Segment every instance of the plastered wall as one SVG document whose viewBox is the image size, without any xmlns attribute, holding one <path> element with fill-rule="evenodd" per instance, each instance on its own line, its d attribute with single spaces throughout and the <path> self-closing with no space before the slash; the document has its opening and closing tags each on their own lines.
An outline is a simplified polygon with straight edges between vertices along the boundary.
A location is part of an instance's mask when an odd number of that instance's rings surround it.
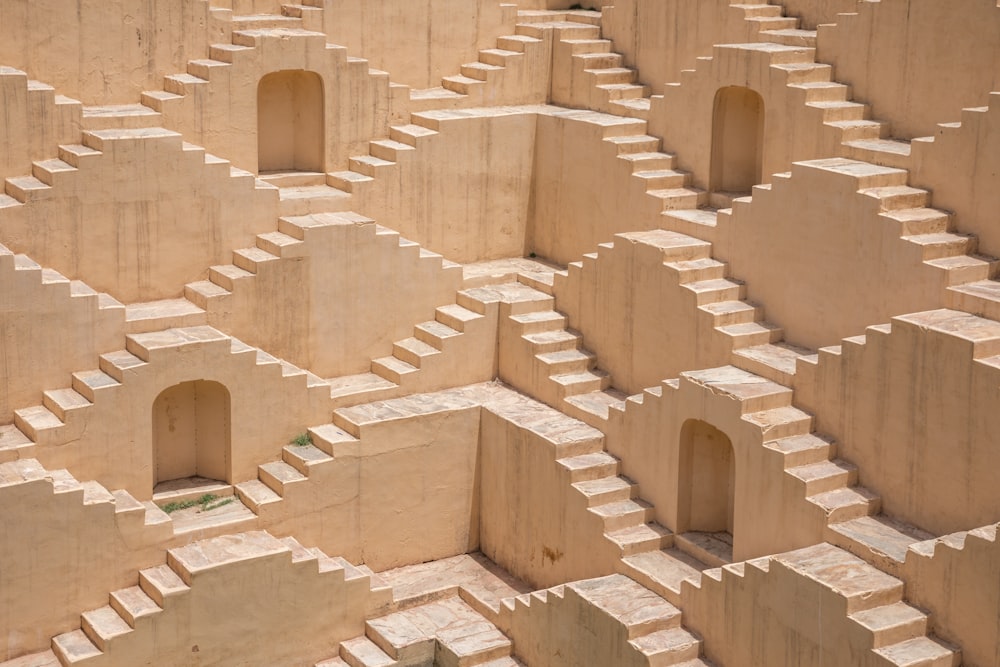
<svg viewBox="0 0 1000 667">
<path fill-rule="evenodd" d="M 184 284 L 204 276 L 210 264 L 228 263 L 232 249 L 252 244 L 254 234 L 275 228 L 277 195 L 274 189 L 258 190 L 250 174 L 232 174 L 229 164 L 185 144 L 178 133 L 152 129 L 96 132 L 84 137 L 87 145 L 74 148 L 76 167 L 60 160 L 50 164 L 51 187 L 35 181 L 24 195 L 27 204 L 0 207 L 0 227 L 4 241 L 13 251 L 24 252 L 44 266 L 54 268 L 70 278 L 84 280 L 95 289 L 106 292 L 125 303 L 181 296 Z"/>
<path fill-rule="evenodd" d="M 258 263 L 255 276 L 233 281 L 231 294 L 208 302 L 209 323 L 237 337 L 325 378 L 369 371 L 371 359 L 391 354 L 393 342 L 412 336 L 414 324 L 434 319 L 435 308 L 454 302 L 456 291 L 461 287 L 461 268 L 454 266 L 443 269 L 440 256 L 423 256 L 421 247 L 414 245 L 401 246 L 399 234 L 378 231 L 375 221 L 359 216 L 350 218 L 316 216 L 282 221 L 278 226 L 305 236 L 302 242 L 281 247 L 281 257 L 272 256 Z"/>
<path fill-rule="evenodd" d="M 142 90 L 161 88 L 163 75 L 176 71 L 183 71 L 186 61 L 208 55 L 206 38 L 209 21 L 209 0 L 14 0 L 4 6 L 4 39 L 0 49 L 0 62 L 29 72 L 32 77 L 53 85 L 62 94 L 79 100 L 88 105 L 136 103 Z"/>
<path fill-rule="evenodd" d="M 946 3 L 907 0 L 896 2 L 858 2 L 856 16 L 839 16 L 836 25 L 819 29 L 818 60 L 836 64 L 838 80 L 851 85 L 857 98 L 870 103 L 875 117 L 891 121 L 894 137 L 911 138 L 932 134 L 936 123 L 958 120 L 961 108 L 985 104 L 990 91 L 1000 88 L 1000 44 L 995 36 L 1000 32 L 1000 10 L 992 0 L 960 0 Z M 961 39 L 942 39 L 941 35 L 962 35 Z"/>
<path fill-rule="evenodd" d="M 680 70 L 693 68 L 698 57 L 710 55 L 714 44 L 751 42 L 756 31 L 752 24 L 746 21 L 744 10 L 731 6 L 729 1 L 713 0 L 692 3 L 681 0 L 617 0 L 610 6 L 603 9 L 602 35 L 614 42 L 613 50 L 624 55 L 626 64 L 639 70 L 642 83 L 649 85 L 653 94 L 662 94 L 665 83 L 679 81 Z"/>
<path fill-rule="evenodd" d="M 494 48 L 497 36 L 512 34 L 516 15 L 513 7 L 491 0 L 426 0 L 416 4 L 401 5 L 390 0 L 377 0 L 360 3 L 349 0 L 324 0 L 324 28 L 331 42 L 347 46 L 352 53 L 369 59 L 373 67 L 388 71 L 392 80 L 419 89 L 441 86 L 441 77 L 458 74 L 462 63 L 478 60 L 479 49 Z"/>
<path fill-rule="evenodd" d="M 728 239 L 715 245 L 717 256 L 729 262 L 731 275 L 746 282 L 749 300 L 766 305 L 768 320 L 784 328 L 788 341 L 811 348 L 835 344 L 843 337 L 855 335 L 871 323 L 887 320 L 891 315 L 934 307 L 943 303 L 946 273 L 923 263 L 922 247 L 901 237 L 901 225 L 880 215 L 887 205 L 875 195 L 877 190 L 864 194 L 860 190 L 889 184 L 882 179 L 894 173 L 852 161 L 836 159 L 794 164 L 790 178 L 775 179 L 769 189 L 756 188 L 751 203 L 737 203 L 729 220 L 720 219 L 720 234 Z"/>
<path fill-rule="evenodd" d="M 881 495 L 883 512 L 938 535 L 982 525 L 994 519 L 997 500 L 993 472 L 993 435 L 996 431 L 997 370 L 995 360 L 1000 333 L 996 322 L 949 310 L 935 310 L 893 318 L 891 327 L 871 327 L 862 339 L 846 339 L 841 347 L 821 354 L 815 372 L 803 377 L 798 395 L 804 407 L 817 414 L 817 429 L 837 439 L 839 456 L 859 466 L 859 483 Z"/>
<path fill-rule="evenodd" d="M 416 150 L 399 153 L 397 166 L 377 171 L 374 181 L 355 186 L 351 206 L 427 248 L 453 261 L 462 263 L 524 255 L 530 217 L 529 211 L 536 138 L 536 115 L 529 109 L 498 109 L 489 110 L 425 112 L 420 124 L 439 133 L 416 138 Z"/>
<path fill-rule="evenodd" d="M 912 143 L 912 181 L 914 185 L 932 190 L 934 206 L 955 212 L 957 227 L 963 231 L 975 234 L 979 239 L 979 249 L 982 253 L 994 256 L 1000 255 L 1000 230 L 995 223 L 997 210 L 1000 205 L 1000 190 L 995 186 L 1000 175 L 1000 93 L 994 92 L 989 94 L 989 106 L 965 109 L 961 113 L 961 126 L 941 125 L 934 128 L 933 141 L 917 141 Z"/>
<path fill-rule="evenodd" d="M 17 258 L 8 250 L 0 245 L 0 364 L 4 369 L 4 381 L 0 386 L 0 421 L 8 422 L 13 419 L 13 410 L 42 402 L 42 390 L 62 385 L 72 371 L 95 364 L 98 354 L 111 351 L 122 346 L 125 310 L 121 305 L 108 304 L 102 307 L 101 298 L 83 285 L 74 285 L 64 278 L 51 283 L 53 276 L 45 276 L 42 269 L 25 258 Z"/>
<path fill-rule="evenodd" d="M 631 178 L 631 164 L 618 158 L 617 146 L 600 140 L 606 137 L 643 134 L 643 123 L 630 119 L 620 119 L 613 122 L 607 118 L 597 118 L 585 111 L 539 114 L 532 191 L 531 222 L 527 229 L 528 250 L 559 264 L 577 261 L 583 253 L 593 252 L 597 244 L 609 241 L 616 232 L 659 228 L 662 203 L 646 195 L 641 179 Z"/>
</svg>

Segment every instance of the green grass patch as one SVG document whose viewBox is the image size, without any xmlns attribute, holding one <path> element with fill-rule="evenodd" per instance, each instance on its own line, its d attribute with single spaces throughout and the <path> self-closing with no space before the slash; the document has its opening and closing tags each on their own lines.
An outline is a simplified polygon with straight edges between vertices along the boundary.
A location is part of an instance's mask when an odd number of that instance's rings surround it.
<svg viewBox="0 0 1000 667">
<path fill-rule="evenodd" d="M 161 507 L 164 512 L 168 514 L 200 505 L 200 512 L 207 512 L 229 504 L 234 502 L 235 498 L 231 496 L 221 499 L 215 494 L 205 494 L 198 498 L 175 502 L 171 502 Z"/>
</svg>

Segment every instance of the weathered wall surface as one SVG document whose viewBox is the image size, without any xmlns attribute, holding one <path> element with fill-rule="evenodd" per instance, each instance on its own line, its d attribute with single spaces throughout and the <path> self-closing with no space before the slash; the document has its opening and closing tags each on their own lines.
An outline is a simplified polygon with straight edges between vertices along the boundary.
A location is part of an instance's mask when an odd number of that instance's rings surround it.
<svg viewBox="0 0 1000 667">
<path fill-rule="evenodd" d="M 879 198 L 879 186 L 900 185 L 902 173 L 847 160 L 833 159 L 794 164 L 790 178 L 775 178 L 769 189 L 756 188 L 751 203 L 737 203 L 728 222 L 720 215 L 719 227 L 727 226 L 726 241 L 715 244 L 717 256 L 730 262 L 731 275 L 747 282 L 748 298 L 766 306 L 768 320 L 783 328 L 790 342 L 812 348 L 835 344 L 843 337 L 856 335 L 870 324 L 888 320 L 892 315 L 936 307 L 943 304 L 946 272 L 923 263 L 923 247 L 902 237 L 904 225 L 883 215 L 887 202 Z"/>
<path fill-rule="evenodd" d="M 373 181 L 356 185 L 350 206 L 450 260 L 463 263 L 525 255 L 536 136 L 536 118 L 530 108 L 463 110 L 421 113 L 423 126 L 438 132 L 415 138 L 416 151 L 399 152 L 397 166 L 376 170 Z"/>
<path fill-rule="evenodd" d="M 856 98 L 872 105 L 873 117 L 891 121 L 893 135 L 908 138 L 933 134 L 935 123 L 957 121 L 961 108 L 984 105 L 990 91 L 1000 88 L 1000 43 L 996 38 L 1000 31 L 1000 11 L 993 0 L 962 0 L 946 3 L 907 0 L 898 2 L 859 2 L 856 15 L 838 17 L 837 24 L 819 29 L 818 60 L 836 64 L 837 79 L 851 85 Z M 957 39 L 942 39 L 941 35 L 962 35 Z"/>
<path fill-rule="evenodd" d="M 586 511 L 584 496 L 573 492 L 569 470 L 557 463 L 557 459 L 591 451 L 600 446 L 601 433 L 548 408 L 522 399 L 508 405 L 486 406 L 482 415 L 480 449 L 480 547 L 483 553 L 517 577 L 539 588 L 567 581 L 610 573 L 613 569 L 614 555 L 610 542 L 599 539 L 604 529 L 599 517 Z"/>
<path fill-rule="evenodd" d="M 963 664 L 973 666 L 997 664 L 1000 658 L 1000 589 L 983 583 L 1000 577 L 1000 543 L 997 539 L 997 525 L 993 524 L 965 532 L 946 536 L 939 541 L 918 545 L 926 548 L 916 551 L 911 548 L 907 555 L 903 577 L 907 582 L 907 595 L 912 602 L 928 610 L 933 615 L 935 631 L 938 635 L 961 646 Z"/>
<path fill-rule="evenodd" d="M 277 193 L 274 189 L 258 190 L 251 174 L 232 173 L 229 164 L 184 143 L 180 134 L 157 129 L 139 130 L 106 130 L 86 135 L 87 146 L 77 146 L 63 156 L 77 164 L 56 160 L 44 164 L 50 186 L 34 178 L 26 178 L 20 195 L 26 204 L 0 207 L 0 237 L 13 250 L 26 253 L 36 261 L 127 303 L 180 296 L 186 283 L 204 276 L 211 264 L 228 263 L 233 248 L 251 245 L 254 234 L 275 228 Z"/>
<path fill-rule="evenodd" d="M 614 42 L 613 50 L 623 54 L 627 65 L 638 69 L 641 82 L 650 86 L 653 94 L 662 94 L 665 83 L 679 81 L 680 70 L 693 68 L 698 57 L 710 55 L 714 44 L 751 42 L 757 29 L 746 20 L 744 11 L 723 0 L 710 0 L 698 2 L 687 2 L 683 0 L 616 0 L 613 5 L 603 9 L 602 35 Z"/>
<path fill-rule="evenodd" d="M 598 244 L 609 241 L 615 233 L 635 230 L 654 229 L 660 226 L 661 201 L 646 196 L 644 182 L 632 176 L 632 163 L 618 159 L 618 146 L 602 139 L 619 136 L 641 134 L 645 126 L 639 121 L 602 116 L 586 111 L 539 113 L 530 223 L 527 230 L 527 249 L 560 265 L 579 260 L 583 253 L 592 252 Z"/>
<path fill-rule="evenodd" d="M 391 0 L 371 0 L 361 3 L 350 0 L 324 0 L 324 29 L 331 42 L 347 46 L 352 54 L 367 58 L 373 67 L 387 71 L 393 81 L 418 89 L 441 86 L 441 77 L 458 74 L 461 64 L 478 60 L 479 49 L 495 48 L 496 37 L 513 33 L 515 14 L 511 5 L 505 6 L 495 0 L 426 0 L 418 4 L 409 3 L 402 5 Z"/>
<path fill-rule="evenodd" d="M 435 308 L 454 302 L 461 285 L 461 268 L 455 265 L 443 267 L 440 256 L 426 254 L 417 244 L 401 245 L 400 235 L 379 228 L 373 220 L 359 216 L 343 217 L 331 213 L 282 219 L 278 227 L 303 238 L 300 242 L 280 246 L 280 256 L 246 253 L 260 258 L 254 275 L 234 280 L 229 295 L 208 300 L 209 324 L 325 378 L 369 371 L 370 360 L 391 354 L 393 342 L 412 336 L 414 324 L 434 319 Z"/>
<path fill-rule="evenodd" d="M 948 125 L 936 127 L 933 142 L 917 141 L 912 143 L 912 185 L 932 190 L 934 206 L 955 212 L 957 227 L 962 231 L 975 234 L 979 240 L 979 251 L 992 256 L 1000 256 L 1000 226 L 996 225 L 996 211 L 1000 209 L 1000 188 L 996 187 L 1000 173 L 1000 91 L 989 94 L 989 106 L 965 109 L 961 112 L 961 126 Z"/>
<path fill-rule="evenodd" d="M 893 318 L 890 333 L 884 326 L 869 328 L 863 340 L 847 339 L 837 353 L 822 353 L 814 375 L 815 393 L 811 392 L 804 376 L 800 395 L 803 406 L 818 415 L 817 429 L 837 439 L 839 455 L 859 467 L 859 483 L 881 495 L 883 512 L 936 534 L 946 534 L 995 521 L 999 497 L 992 470 L 996 467 L 995 438 L 1000 419 L 995 408 L 998 399 L 996 355 L 1000 352 L 1000 327 L 993 321 L 950 310 L 936 310 Z"/>
<path fill-rule="evenodd" d="M 0 47 L 0 63 L 27 71 L 31 77 L 45 81 L 62 93 L 90 105 L 136 103 L 142 90 L 161 88 L 164 74 L 184 70 L 188 60 L 205 57 L 209 51 L 206 38 L 209 21 L 209 2 L 205 0 L 13 0 L 4 6 L 4 38 Z"/>
<path fill-rule="evenodd" d="M 125 312 L 123 307 L 98 295 L 84 285 L 70 281 L 45 271 L 25 257 L 17 257 L 0 245 L 0 365 L 4 370 L 4 381 L 0 386 L 0 422 L 10 422 L 13 417 L 13 410 L 41 402 L 43 390 L 64 385 L 70 372 L 95 365 L 98 355 L 119 348 L 123 341 Z"/>
</svg>

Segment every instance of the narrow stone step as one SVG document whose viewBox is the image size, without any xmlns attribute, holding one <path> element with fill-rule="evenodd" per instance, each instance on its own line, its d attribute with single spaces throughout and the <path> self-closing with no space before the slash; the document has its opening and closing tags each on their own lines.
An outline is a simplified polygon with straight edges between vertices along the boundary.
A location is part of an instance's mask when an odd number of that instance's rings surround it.
<svg viewBox="0 0 1000 667">
<path fill-rule="evenodd" d="M 669 600 L 679 601 L 682 581 L 699 582 L 706 565 L 692 556 L 675 548 L 664 550 L 656 550 L 624 556 L 623 561 L 630 569 L 630 573 L 644 585 Z"/>
<path fill-rule="evenodd" d="M 99 657 L 103 654 L 90 640 L 82 630 L 76 630 L 58 635 L 52 639 L 52 649 L 64 666 Z"/>
<path fill-rule="evenodd" d="M 137 585 L 110 593 L 110 604 L 121 617 L 134 629 L 139 619 L 161 612 L 161 607 Z"/>
<path fill-rule="evenodd" d="M 98 609 L 88 611 L 81 614 L 81 623 L 82 629 L 89 639 L 102 652 L 107 651 L 109 643 L 117 637 L 127 634 L 132 631 L 131 626 L 110 606 L 105 606 Z"/>
<path fill-rule="evenodd" d="M 682 628 L 672 628 L 651 633 L 647 635 L 630 640 L 629 643 L 637 649 L 653 664 L 675 664 L 679 662 L 698 658 L 701 648 L 701 640 Z"/>
<path fill-rule="evenodd" d="M 871 634 L 873 648 L 880 648 L 926 635 L 928 627 L 928 617 L 921 611 L 903 602 L 893 604 L 862 611 L 850 615 L 849 618 L 863 627 Z"/>
<path fill-rule="evenodd" d="M 961 655 L 959 651 L 952 649 L 937 641 L 928 637 L 919 637 L 888 646 L 875 649 L 874 652 L 887 660 L 890 664 L 902 667 L 957 667 L 961 662 Z"/>
<path fill-rule="evenodd" d="M 827 531 L 830 541 L 868 562 L 891 571 L 896 571 L 904 563 L 908 549 L 913 544 L 935 538 L 931 534 L 917 528 L 881 515 L 877 516 L 864 516 L 851 520 L 829 525 Z"/>
<path fill-rule="evenodd" d="M 597 452 L 559 459 L 557 463 L 569 472 L 570 483 L 592 480 L 616 475 L 618 471 L 619 460 L 608 454 L 603 452 Z"/>
</svg>

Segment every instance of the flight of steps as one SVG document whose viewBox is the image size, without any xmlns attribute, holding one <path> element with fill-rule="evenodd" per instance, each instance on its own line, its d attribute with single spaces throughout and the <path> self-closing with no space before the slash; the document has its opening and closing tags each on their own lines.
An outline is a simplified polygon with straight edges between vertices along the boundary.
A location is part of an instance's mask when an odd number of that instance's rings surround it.
<svg viewBox="0 0 1000 667">
<path fill-rule="evenodd" d="M 693 629 L 712 627 L 716 630 L 746 621 L 745 611 L 752 617 L 754 603 L 796 591 L 797 600 L 813 600 L 829 633 L 848 641 L 853 651 L 864 651 L 862 662 L 852 664 L 875 667 L 907 666 L 956 667 L 961 664 L 961 651 L 942 643 L 929 633 L 932 627 L 928 615 L 904 601 L 904 583 L 838 548 L 825 543 L 795 551 L 705 571 L 699 580 L 682 583 L 686 623 Z M 712 644 L 708 650 L 725 664 L 740 657 L 729 653 L 726 647 Z M 827 615 L 819 609 L 845 609 L 845 617 Z M 790 643 L 797 635 L 789 634 L 785 636 Z M 819 644 L 818 651 L 832 650 Z M 816 642 L 811 634 L 806 642 Z M 849 653 L 840 645 L 844 657 Z"/>
<path fill-rule="evenodd" d="M 869 119 L 869 106 L 849 100 L 849 87 L 831 80 L 832 67 L 815 61 L 816 31 L 799 29 L 799 19 L 784 16 L 782 5 L 746 4 L 733 7 L 743 10 L 759 45 L 735 44 L 715 46 L 715 58 L 721 49 L 760 50 L 762 45 L 776 55 L 772 66 L 784 71 L 788 79 L 787 85 L 801 91 L 803 103 L 820 115 L 821 122 L 837 133 L 844 156 L 905 168 L 909 164 L 910 142 L 885 138 L 890 134 L 889 123 Z M 568 96 L 574 102 L 599 111 L 643 119 L 649 119 L 653 98 L 649 94 L 649 88 L 637 82 L 638 74 L 634 69 L 622 66 L 623 56 L 613 52 L 610 40 L 598 39 L 599 34 L 587 39 L 572 39 L 562 42 L 571 57 L 570 76 L 574 93 Z M 683 85 L 684 78 L 696 75 L 697 69 L 681 71 L 680 82 L 669 86 Z M 699 67 L 713 58 L 699 57 Z M 589 96 L 578 91 L 590 91 Z"/>
<path fill-rule="evenodd" d="M 235 492 L 242 502 L 260 517 L 269 521 L 276 508 L 275 504 L 288 498 L 294 487 L 301 484 L 308 485 L 310 481 L 315 485 L 327 483 L 324 474 L 328 468 L 335 470 L 337 466 L 336 458 L 346 453 L 353 456 L 358 450 L 359 440 L 334 424 L 329 424 L 308 428 L 309 444 L 290 443 L 283 447 L 280 460 L 263 464 L 258 467 L 258 478 L 235 484 Z M 287 512 L 295 511 L 295 508 L 280 508 Z"/>
<path fill-rule="evenodd" d="M 571 262 L 564 271 L 554 273 L 553 289 L 560 299 L 568 299 L 571 304 L 600 289 L 599 285 L 610 275 L 604 267 L 613 265 L 612 257 L 621 253 L 632 253 L 649 247 L 662 258 L 662 269 L 674 276 L 678 286 L 690 293 L 691 304 L 700 316 L 708 319 L 710 329 L 726 337 L 728 347 L 733 351 L 733 364 L 740 365 L 738 359 L 748 358 L 748 366 L 765 350 L 801 354 L 805 351 L 783 342 L 783 330 L 764 320 L 763 308 L 746 300 L 746 288 L 740 281 L 727 277 L 727 265 L 712 258 L 712 244 L 681 233 L 661 230 L 617 234 L 614 242 L 599 244 L 598 252 L 584 254 L 580 262 Z M 570 414 L 589 422 L 595 418 L 606 421 L 610 402 L 597 392 L 567 398 Z M 756 366 L 746 370 L 756 371 Z"/>
<path fill-rule="evenodd" d="M 394 398 L 413 391 L 431 391 L 445 388 L 445 385 L 465 384 L 492 379 L 492 355 L 483 355 L 481 347 L 477 353 L 476 344 L 485 342 L 483 337 L 493 340 L 492 332 L 487 329 L 492 320 L 488 313 L 488 304 L 478 300 L 467 291 L 457 292 L 456 303 L 437 307 L 434 319 L 415 324 L 413 336 L 394 342 L 391 355 L 372 359 L 370 372 L 328 379 L 334 407 L 346 407 L 369 401 Z M 423 377 L 431 373 L 436 373 L 457 355 L 469 359 L 469 365 L 460 376 L 453 373 L 450 380 Z M 480 362 L 471 361 L 478 353 Z M 477 371 L 475 365 L 483 367 Z"/>
<path fill-rule="evenodd" d="M 371 608 L 380 608 L 391 591 L 372 589 L 370 576 L 339 557 L 332 558 L 315 548 L 305 548 L 292 538 L 276 539 L 265 531 L 230 535 L 204 540 L 169 550 L 165 564 L 140 570 L 138 585 L 115 591 L 109 595 L 109 605 L 82 613 L 80 629 L 60 634 L 52 639 L 52 650 L 62 666 L 86 664 L 88 660 L 99 661 L 106 653 L 114 657 L 117 643 L 129 644 L 133 632 L 148 634 L 155 631 L 160 614 L 170 614 L 182 608 L 180 598 L 190 594 L 199 577 L 215 569 L 237 566 L 256 561 L 290 560 L 292 567 L 310 576 L 328 579 L 326 585 L 341 585 L 344 596 L 361 595 L 378 601 Z M 245 614 L 252 624 L 253 614 Z M 316 585 L 323 585 L 318 579 Z"/>
<path fill-rule="evenodd" d="M 365 635 L 341 642 L 338 656 L 316 663 L 316 667 L 402 667 L 433 664 L 442 667 L 460 667 L 478 665 L 489 667 L 506 667 L 520 664 L 511 657 L 512 644 L 510 640 L 493 625 L 458 597 L 449 597 L 368 620 L 365 625 Z"/>
<path fill-rule="evenodd" d="M 695 667 L 711 664 L 701 658 L 702 641 L 683 628 L 680 609 L 625 576 L 615 574 L 595 579 L 578 581 L 505 600 L 504 604 L 511 619 L 512 633 L 519 647 L 518 654 L 528 660 L 540 658 L 548 664 L 560 657 L 575 664 L 615 664 L 623 667 L 645 665 Z M 564 643 L 574 634 L 567 631 L 569 627 L 587 637 L 602 637 L 601 646 L 571 645 Z M 543 652 L 542 656 L 531 655 L 535 650 Z"/>
<path fill-rule="evenodd" d="M 836 443 L 813 431 L 813 416 L 792 405 L 792 390 L 738 368 L 730 366 L 683 373 L 677 380 L 670 380 L 627 399 L 618 419 L 642 419 L 642 412 L 658 410 L 658 402 L 677 400 L 677 392 L 700 391 L 720 392 L 739 401 L 743 421 L 760 428 L 762 446 L 777 469 L 784 472 L 784 482 L 793 484 L 823 525 L 826 538 L 868 559 L 882 567 L 886 567 L 884 560 L 875 560 L 888 543 L 896 544 L 904 540 L 903 555 L 907 546 L 929 536 L 880 514 L 881 501 L 877 494 L 859 485 L 857 466 L 837 457 Z M 698 565 L 672 551 L 669 537 L 660 548 L 651 542 L 624 555 L 624 571 L 673 602 L 681 580 L 697 580 Z M 713 554 L 695 550 L 698 545 L 680 543 L 680 550 L 711 566 Z M 678 546 L 677 540 L 685 535 L 675 536 L 673 546 Z"/>
<path fill-rule="evenodd" d="M 909 186 L 907 171 L 844 158 L 833 158 L 796 163 L 790 172 L 772 175 L 772 183 L 754 186 L 753 197 L 734 199 L 732 209 L 666 212 L 665 227 L 698 235 L 697 225 L 739 225 L 741 216 L 749 215 L 756 200 L 781 197 L 782 190 L 795 186 L 797 176 L 804 178 L 807 172 L 827 172 L 831 178 L 856 177 L 859 187 L 855 196 L 872 198 L 878 222 L 890 225 L 901 241 L 911 244 L 903 249 L 940 274 L 940 282 L 947 294 L 961 295 L 954 306 L 971 313 L 994 312 L 1000 316 L 1000 282 L 992 279 L 1000 265 L 997 259 L 977 254 L 977 237 L 956 231 L 954 217 L 948 212 L 930 207 L 930 192 Z M 740 347 L 734 351 L 731 363 L 783 384 L 792 384 L 798 362 L 814 360 L 815 351 L 775 341 L 765 344 Z"/>
<path fill-rule="evenodd" d="M 561 39 L 556 46 L 556 66 L 568 70 L 568 89 L 562 99 L 556 90 L 556 103 L 566 102 L 572 105 L 635 118 L 648 119 L 650 110 L 650 87 L 639 82 L 637 70 L 624 65 L 624 55 L 613 50 L 614 46 L 612 40 L 600 38 L 600 30 L 588 35 L 575 34 Z M 732 10 L 743 12 L 743 18 L 747 23 L 749 37 L 755 41 L 802 47 L 815 47 L 817 31 L 800 29 L 800 19 L 785 16 L 781 4 L 748 3 L 730 5 Z"/>
<path fill-rule="evenodd" d="M 567 318 L 554 310 L 555 299 L 551 296 L 519 282 L 490 288 L 504 296 L 500 314 L 501 322 L 499 335 L 501 348 L 504 352 L 500 356 L 500 379 L 551 406 L 561 410 L 566 398 L 581 394 L 605 391 L 610 387 L 611 379 L 607 373 L 595 368 L 596 360 L 594 355 L 582 348 L 583 338 L 580 333 L 567 329 Z"/>
</svg>

